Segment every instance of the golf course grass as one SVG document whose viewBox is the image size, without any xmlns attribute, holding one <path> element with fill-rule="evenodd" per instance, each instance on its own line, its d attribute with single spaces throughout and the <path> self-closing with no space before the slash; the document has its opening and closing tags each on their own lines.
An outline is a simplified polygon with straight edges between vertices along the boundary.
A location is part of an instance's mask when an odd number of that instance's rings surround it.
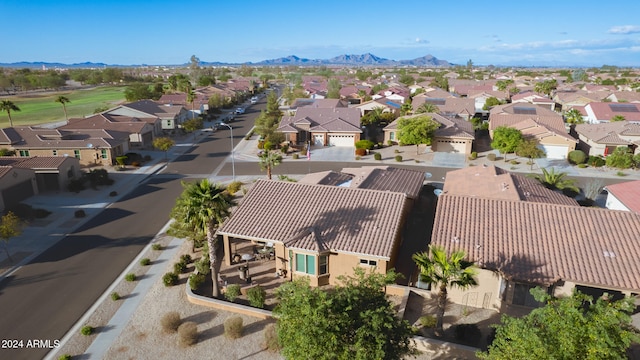
<svg viewBox="0 0 640 360">
<path fill-rule="evenodd" d="M 124 87 L 107 86 L 109 87 L 95 87 L 88 89 L 81 89 L 70 91 L 38 93 L 21 94 L 9 97 L 3 97 L 2 99 L 11 101 L 20 108 L 20 111 L 12 111 L 11 116 L 14 126 L 35 125 L 52 122 L 65 121 L 65 117 L 62 104 L 55 101 L 58 96 L 64 96 L 68 98 L 70 102 L 66 103 L 67 114 L 69 118 L 79 118 L 94 114 L 95 110 L 102 107 L 113 107 L 124 102 Z M 6 112 L 2 111 L 0 114 L 0 127 L 9 127 L 9 121 Z"/>
</svg>

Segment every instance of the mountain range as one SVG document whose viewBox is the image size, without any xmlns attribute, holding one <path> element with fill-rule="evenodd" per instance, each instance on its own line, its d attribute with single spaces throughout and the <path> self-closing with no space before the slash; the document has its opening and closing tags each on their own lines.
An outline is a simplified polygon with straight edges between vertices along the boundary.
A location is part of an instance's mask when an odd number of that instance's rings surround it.
<svg viewBox="0 0 640 360">
<path fill-rule="evenodd" d="M 355 66 L 418 66 L 441 67 L 449 67 L 454 65 L 447 61 L 438 59 L 432 55 L 428 55 L 410 60 L 394 60 L 382 58 L 369 53 L 358 55 L 342 55 L 327 59 L 311 59 L 303 58 L 293 55 L 275 59 L 265 60 L 258 62 L 234 63 L 212 62 L 200 62 L 204 66 L 236 66 L 240 65 L 261 66 L 284 66 L 288 65 L 301 66 L 325 66 L 332 65 Z M 41 62 L 17 62 L 13 63 L 0 63 L 0 67 L 11 68 L 92 68 L 117 67 L 129 67 L 150 66 L 146 64 L 130 65 L 121 65 L 87 62 L 70 64 Z M 189 64 L 178 64 L 176 65 L 164 64 L 166 66 L 185 66 Z"/>
</svg>

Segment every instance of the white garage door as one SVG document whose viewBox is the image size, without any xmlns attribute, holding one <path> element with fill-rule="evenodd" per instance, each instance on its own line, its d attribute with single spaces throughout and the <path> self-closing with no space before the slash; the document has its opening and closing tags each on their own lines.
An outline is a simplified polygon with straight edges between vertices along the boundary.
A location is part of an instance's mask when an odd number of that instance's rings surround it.
<svg viewBox="0 0 640 360">
<path fill-rule="evenodd" d="M 355 144 L 354 139 L 354 135 L 329 135 L 329 145 L 332 146 L 354 146 Z"/>
<path fill-rule="evenodd" d="M 440 152 L 464 153 L 465 153 L 466 149 L 466 143 L 462 141 L 457 141 L 437 140 L 435 151 Z"/>
<path fill-rule="evenodd" d="M 568 148 L 567 146 L 551 145 L 539 145 L 539 149 L 540 148 L 545 151 L 546 154 L 546 158 L 551 159 L 566 159 L 567 157 L 568 152 Z"/>
<path fill-rule="evenodd" d="M 324 135 L 321 134 L 321 135 L 314 134 L 314 145 L 319 146 L 324 146 Z"/>
</svg>

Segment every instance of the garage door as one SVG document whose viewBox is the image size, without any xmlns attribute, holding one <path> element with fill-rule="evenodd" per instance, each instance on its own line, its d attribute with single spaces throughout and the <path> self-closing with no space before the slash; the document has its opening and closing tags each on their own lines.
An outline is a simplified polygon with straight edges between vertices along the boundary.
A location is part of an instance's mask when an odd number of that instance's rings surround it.
<svg viewBox="0 0 640 360">
<path fill-rule="evenodd" d="M 324 135 L 321 134 L 319 135 L 314 134 L 314 142 L 313 144 L 317 146 L 324 146 Z"/>
<path fill-rule="evenodd" d="M 329 135 L 329 145 L 332 146 L 355 146 L 354 137 L 354 135 Z"/>
<path fill-rule="evenodd" d="M 12 186 L 2 191 L 2 195 L 6 209 L 14 209 L 16 205 L 22 201 L 34 195 L 34 191 L 30 180 L 26 180 L 18 184 Z"/>
<path fill-rule="evenodd" d="M 440 152 L 465 153 L 466 149 L 466 143 L 462 141 L 457 141 L 437 140 L 435 151 Z"/>
<path fill-rule="evenodd" d="M 547 159 L 565 159 L 567 158 L 568 150 L 568 146 L 540 145 L 538 147 L 545 151 Z"/>
</svg>

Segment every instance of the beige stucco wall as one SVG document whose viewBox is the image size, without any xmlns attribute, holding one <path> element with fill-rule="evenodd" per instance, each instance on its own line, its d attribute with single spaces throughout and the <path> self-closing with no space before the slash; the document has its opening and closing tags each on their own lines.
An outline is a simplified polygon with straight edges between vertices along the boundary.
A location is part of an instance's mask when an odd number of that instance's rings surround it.
<svg viewBox="0 0 640 360">
<path fill-rule="evenodd" d="M 33 149 L 15 149 L 18 155 L 21 150 L 27 150 L 30 157 L 38 156 L 43 157 L 58 156 L 75 157 L 75 150 L 79 150 L 80 157 L 79 158 L 80 165 L 85 166 L 106 166 L 115 164 L 115 157 L 122 155 L 129 151 L 128 144 L 124 144 L 111 148 L 107 148 L 107 158 L 103 159 L 101 156 L 101 149 L 97 148 L 82 148 L 78 149 L 60 148 L 53 148 L 45 149 L 41 148 Z"/>
<path fill-rule="evenodd" d="M 498 273 L 483 269 L 479 269 L 476 278 L 479 285 L 475 287 L 471 287 L 465 290 L 454 287 L 448 289 L 448 296 L 450 301 L 457 304 L 479 308 L 494 309 L 500 309 L 502 302 L 500 298 L 500 285 L 501 279 Z M 435 297 L 439 290 L 437 287 L 432 287 L 431 291 Z"/>
<path fill-rule="evenodd" d="M 34 194 L 38 194 L 37 183 L 34 170 L 28 169 L 18 168 L 14 167 L 6 174 L 0 178 L 0 190 L 4 190 L 28 180 L 30 179 Z M 3 211 L 5 208 L 4 198 L 0 195 L 0 211 Z"/>
</svg>

